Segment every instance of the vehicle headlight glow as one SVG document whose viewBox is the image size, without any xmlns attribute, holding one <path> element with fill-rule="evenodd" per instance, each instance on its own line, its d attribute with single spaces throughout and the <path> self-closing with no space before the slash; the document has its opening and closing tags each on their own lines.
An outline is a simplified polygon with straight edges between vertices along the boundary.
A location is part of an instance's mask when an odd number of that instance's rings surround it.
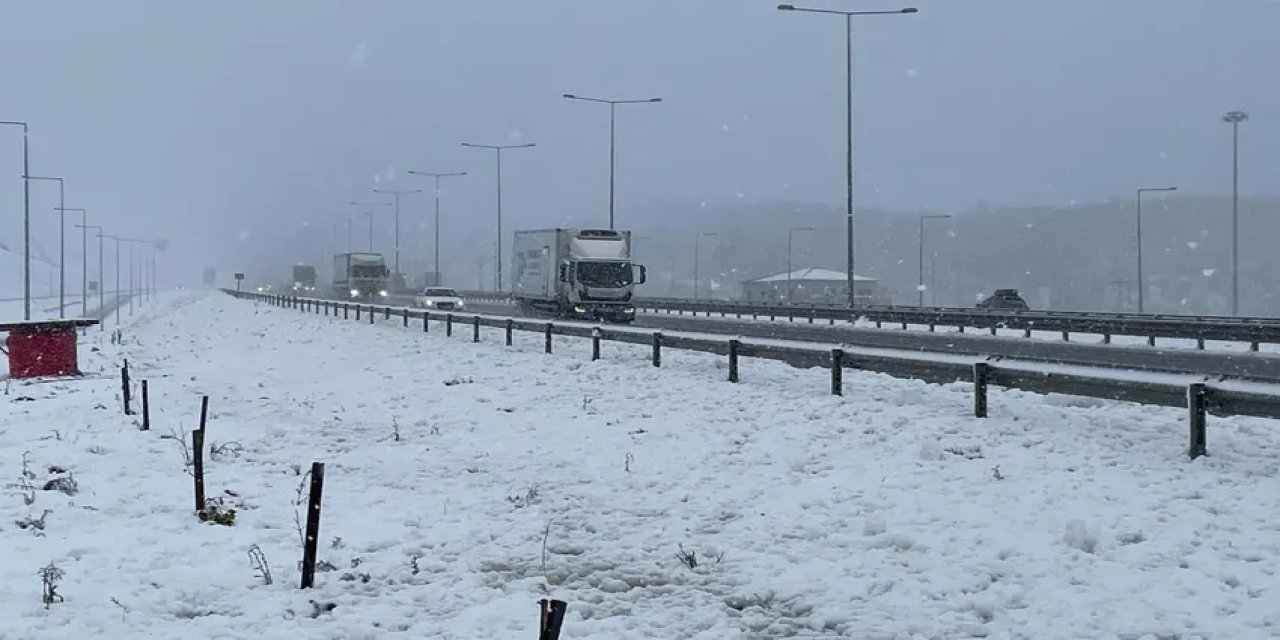
<svg viewBox="0 0 1280 640">
<path fill-rule="evenodd" d="M 427 307 L 433 307 L 435 306 L 435 302 L 431 300 L 426 300 L 423 304 Z"/>
<path fill-rule="evenodd" d="M 353 289 L 349 292 L 352 297 L 357 297 L 359 294 L 359 290 L 357 289 Z"/>
<path fill-rule="evenodd" d="M 383 297 L 387 297 L 389 293 L 385 290 L 381 290 L 380 292 L 379 290 L 379 296 Z"/>
<path fill-rule="evenodd" d="M 456 301 L 456 306 L 459 308 L 464 308 L 465 306 L 464 302 L 465 301 L 460 300 Z"/>
</svg>

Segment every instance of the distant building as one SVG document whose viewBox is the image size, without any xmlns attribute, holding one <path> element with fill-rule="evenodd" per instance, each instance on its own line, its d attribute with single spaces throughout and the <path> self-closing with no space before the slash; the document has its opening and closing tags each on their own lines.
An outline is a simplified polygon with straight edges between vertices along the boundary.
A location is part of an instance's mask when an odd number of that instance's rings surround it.
<svg viewBox="0 0 1280 640">
<path fill-rule="evenodd" d="M 847 274 L 824 269 L 800 269 L 792 272 L 773 275 L 741 282 L 742 300 L 747 302 L 774 303 L 815 304 L 844 304 L 847 300 Z M 855 275 L 855 304 L 887 304 L 884 293 L 879 289 L 875 279 Z M 790 297 L 787 293 L 790 285 Z"/>
</svg>

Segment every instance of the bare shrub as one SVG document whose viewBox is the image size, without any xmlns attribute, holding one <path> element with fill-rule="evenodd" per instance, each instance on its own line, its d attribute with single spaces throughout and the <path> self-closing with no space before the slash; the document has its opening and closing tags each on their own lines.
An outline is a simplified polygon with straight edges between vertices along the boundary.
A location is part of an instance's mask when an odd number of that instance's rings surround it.
<svg viewBox="0 0 1280 640">
<path fill-rule="evenodd" d="M 42 578 L 42 600 L 47 610 L 52 604 L 64 602 L 64 597 L 57 593 L 58 586 L 66 573 L 52 562 L 38 571 L 38 575 Z"/>
<path fill-rule="evenodd" d="M 273 579 L 266 556 L 259 546 L 255 544 L 249 548 L 248 553 L 251 562 L 251 566 L 255 572 L 255 576 L 263 580 L 264 584 L 268 586 L 273 585 Z"/>
</svg>

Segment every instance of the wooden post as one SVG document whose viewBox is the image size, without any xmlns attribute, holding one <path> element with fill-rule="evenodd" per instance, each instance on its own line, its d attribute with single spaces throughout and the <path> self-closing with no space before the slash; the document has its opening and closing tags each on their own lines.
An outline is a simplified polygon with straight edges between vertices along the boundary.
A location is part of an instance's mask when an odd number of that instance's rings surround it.
<svg viewBox="0 0 1280 640">
<path fill-rule="evenodd" d="M 973 406 L 974 416 L 978 418 L 986 418 L 988 415 L 988 403 L 987 399 L 988 379 L 990 371 L 990 367 L 989 363 L 983 362 L 976 362 L 973 366 Z"/>
<path fill-rule="evenodd" d="M 552 353 L 553 341 L 553 323 L 547 323 L 545 327 L 545 342 L 544 347 L 545 353 L 550 354 Z"/>
<path fill-rule="evenodd" d="M 514 320 L 510 318 L 506 319 L 505 334 L 505 344 L 509 347 L 513 345 Z"/>
<path fill-rule="evenodd" d="M 452 337 L 453 332 L 453 314 L 449 312 L 446 316 L 446 336 Z"/>
<path fill-rule="evenodd" d="M 132 415 L 131 408 L 131 398 L 129 368 L 128 362 L 126 358 L 122 368 L 122 392 L 123 406 L 125 415 Z"/>
<path fill-rule="evenodd" d="M 729 366 L 728 379 L 730 383 L 735 383 L 739 382 L 739 374 L 738 365 L 740 341 L 732 338 L 729 342 L 729 350 L 728 354 L 729 362 Z"/>
<path fill-rule="evenodd" d="M 143 409 L 143 420 L 141 430 L 146 431 L 150 430 L 149 399 L 148 381 L 146 380 L 141 381 Z"/>
<path fill-rule="evenodd" d="M 831 360 L 830 364 L 831 372 L 831 395 L 843 396 L 843 384 L 842 380 L 844 353 L 842 349 L 837 349 L 831 350 Z"/>
<path fill-rule="evenodd" d="M 480 341 L 481 318 L 478 315 L 473 318 L 473 343 L 479 343 Z"/>
<path fill-rule="evenodd" d="M 592 334 L 592 361 L 599 361 L 601 354 L 601 333 L 599 328 L 594 328 Z"/>
<path fill-rule="evenodd" d="M 195 511 L 200 512 L 205 506 L 204 467 L 203 463 L 204 431 L 199 429 L 192 432 L 192 443 Z"/>
<path fill-rule="evenodd" d="M 1207 389 L 1205 383 L 1191 383 L 1187 389 L 1189 417 L 1189 428 L 1190 434 L 1188 455 L 1193 460 L 1201 456 L 1207 455 L 1206 410 Z"/>
<path fill-rule="evenodd" d="M 206 430 L 208 412 L 209 398 L 206 394 L 206 396 L 202 396 L 200 417 L 199 420 L 199 431 L 203 434 Z"/>
<path fill-rule="evenodd" d="M 662 332 L 656 332 L 652 334 L 652 365 L 655 367 L 661 367 L 662 341 Z"/>
<path fill-rule="evenodd" d="M 567 603 L 563 601 L 542 599 L 540 603 L 540 619 L 538 640 L 559 640 L 567 608 Z"/>
<path fill-rule="evenodd" d="M 313 462 L 310 471 L 310 491 L 304 543 L 304 552 L 302 565 L 301 588 L 305 589 L 312 588 L 314 584 L 320 521 L 324 475 L 324 463 Z"/>
</svg>

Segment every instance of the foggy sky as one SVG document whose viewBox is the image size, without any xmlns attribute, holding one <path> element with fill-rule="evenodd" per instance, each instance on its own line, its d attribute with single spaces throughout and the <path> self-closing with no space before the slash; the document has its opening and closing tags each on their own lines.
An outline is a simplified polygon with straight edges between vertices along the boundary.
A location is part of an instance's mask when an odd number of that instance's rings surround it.
<svg viewBox="0 0 1280 640">
<path fill-rule="evenodd" d="M 607 223 L 608 107 L 562 100 L 563 93 L 620 98 L 663 97 L 663 104 L 618 107 L 618 226 L 699 225 L 671 203 L 801 201 L 840 205 L 844 197 L 844 70 L 841 18 L 776 11 L 774 2 L 748 0 L 520 0 L 449 2 L 429 0 L 3 1 L 0 40 L 0 120 L 28 120 L 32 127 L 32 173 L 67 177 L 68 207 L 89 207 L 92 221 L 122 235 L 172 239 L 171 278 L 194 279 L 205 263 L 226 269 L 274 260 L 273 247 L 288 247 L 281 264 L 300 259 L 324 264 L 336 221 L 343 250 L 348 216 L 355 216 L 355 248 L 365 246 L 365 219 L 347 201 L 379 199 L 372 187 L 427 189 L 402 199 L 403 252 L 421 257 L 430 239 L 431 183 L 404 171 L 469 171 L 443 191 L 446 264 L 458 269 L 492 241 L 494 209 L 493 153 L 461 148 L 459 142 L 538 144 L 504 154 L 504 229 Z M 1138 186 L 1177 184 L 1183 192 L 1223 195 L 1230 189 L 1230 136 L 1219 114 L 1241 108 L 1253 117 L 1242 126 L 1241 189 L 1244 194 L 1276 194 L 1280 183 L 1280 87 L 1274 80 L 1280 57 L 1280 3 L 1273 0 L 1079 0 L 1065 4 L 1019 0 L 921 0 L 919 15 L 855 18 L 858 206 L 958 211 L 984 203 L 1062 205 L 1125 196 Z M 22 201 L 20 134 L 0 127 L 0 243 L 18 241 Z M 35 183 L 36 242 L 56 248 L 56 185 Z M 891 9 L 898 3 L 832 0 L 806 5 L 846 9 Z M 390 256 L 390 215 L 378 214 L 377 248 Z"/>
</svg>

